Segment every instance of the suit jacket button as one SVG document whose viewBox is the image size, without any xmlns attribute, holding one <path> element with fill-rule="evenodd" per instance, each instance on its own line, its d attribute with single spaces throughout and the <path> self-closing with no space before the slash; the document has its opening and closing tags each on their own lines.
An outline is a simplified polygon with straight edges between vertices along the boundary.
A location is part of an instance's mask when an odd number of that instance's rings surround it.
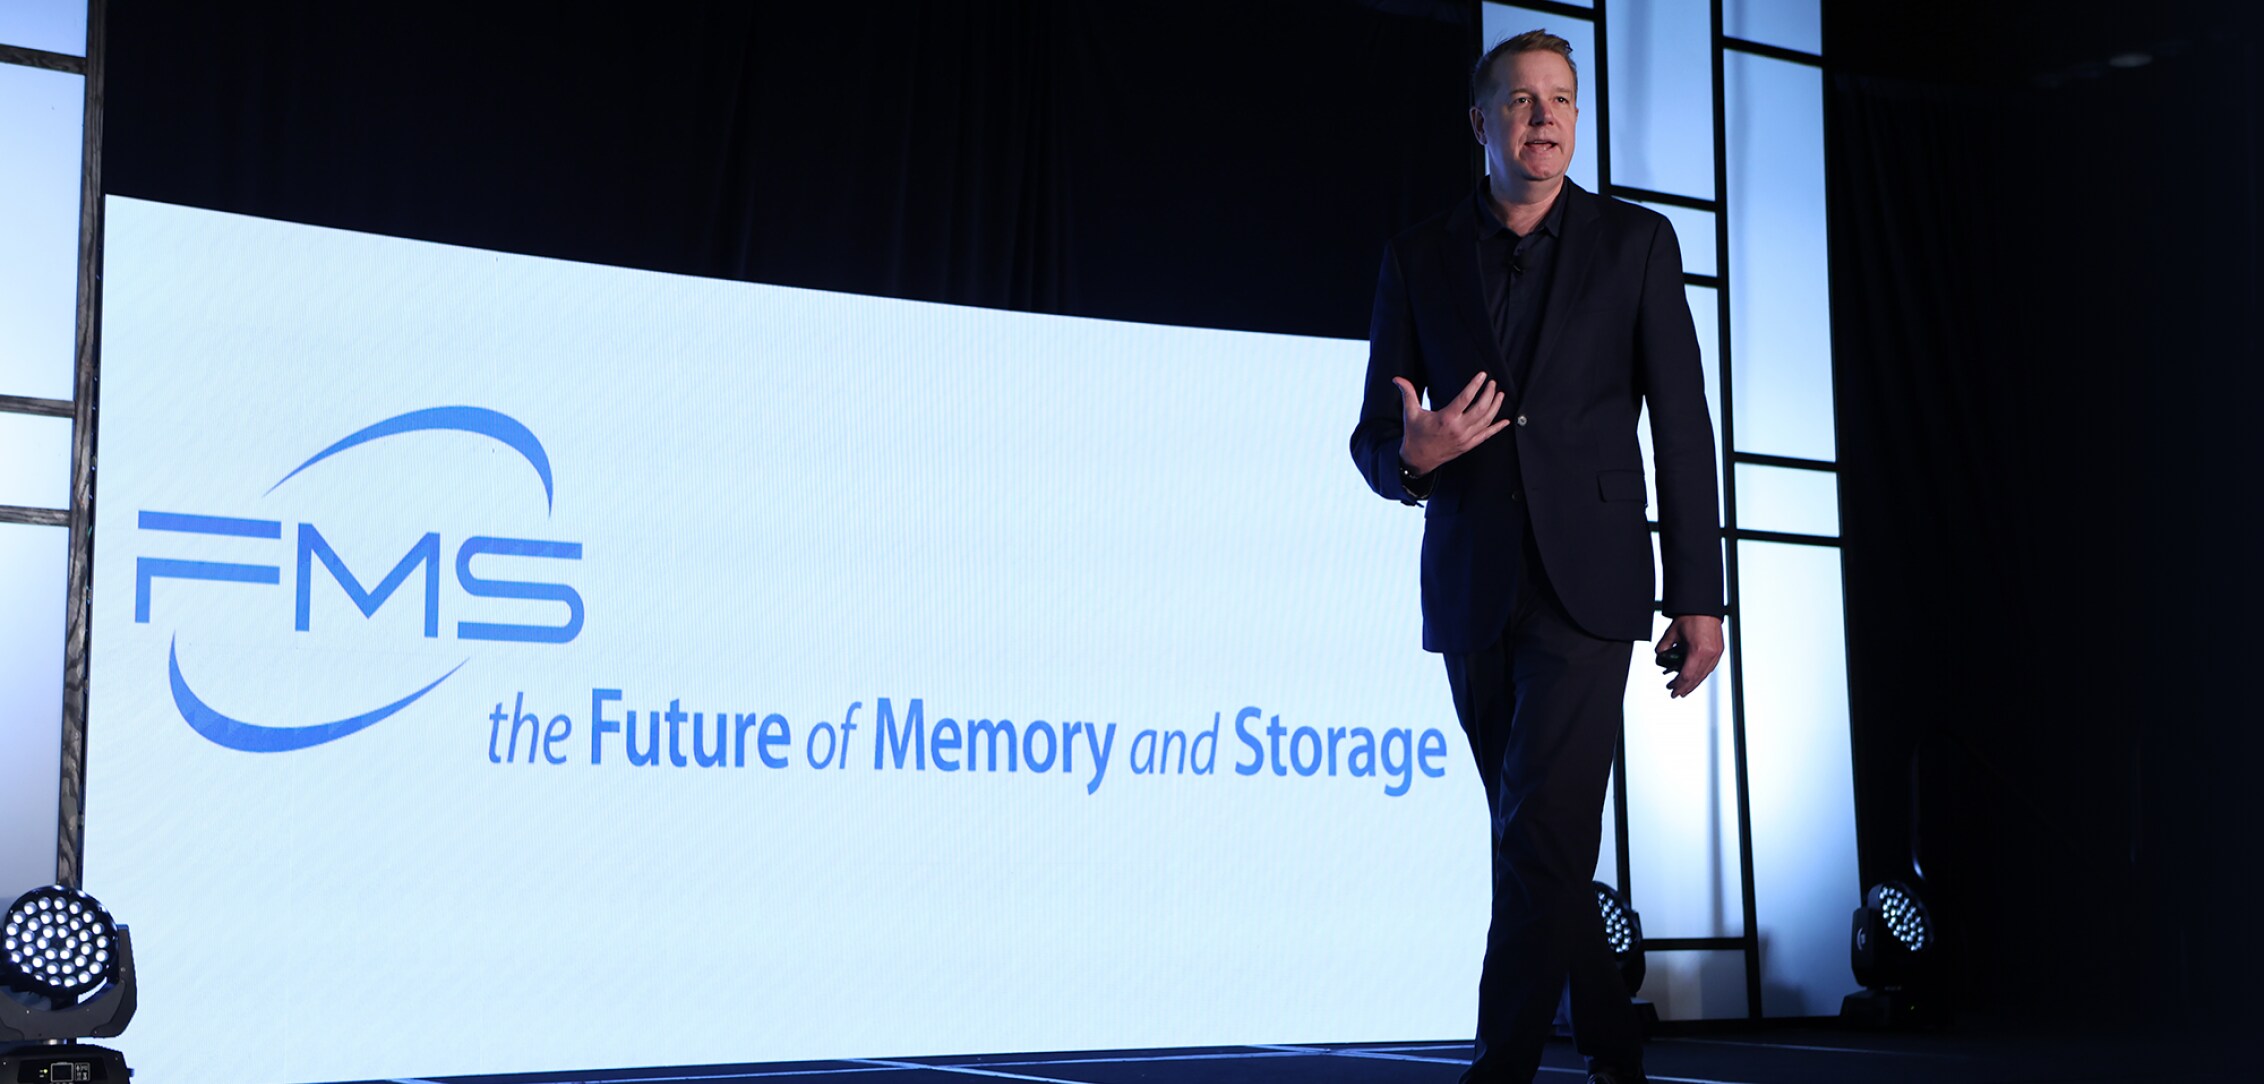
<svg viewBox="0 0 2264 1084">
<path fill-rule="evenodd" d="M 1516 425 L 1523 427 L 1528 424 L 1528 420 L 1526 416 L 1521 413 L 1516 419 Z"/>
<path fill-rule="evenodd" d="M 1509 497 L 1513 502 L 1522 500 L 1522 492 L 1513 490 Z"/>
</svg>

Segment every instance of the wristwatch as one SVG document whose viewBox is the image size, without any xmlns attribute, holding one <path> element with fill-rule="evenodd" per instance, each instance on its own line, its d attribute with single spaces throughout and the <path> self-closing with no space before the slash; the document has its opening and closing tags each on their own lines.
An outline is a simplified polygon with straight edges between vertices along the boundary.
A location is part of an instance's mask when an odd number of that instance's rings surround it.
<svg viewBox="0 0 2264 1084">
<path fill-rule="evenodd" d="M 1411 498 L 1424 499 L 1428 497 L 1434 473 L 1417 473 L 1405 462 L 1401 460 L 1399 476 L 1403 489 Z"/>
</svg>

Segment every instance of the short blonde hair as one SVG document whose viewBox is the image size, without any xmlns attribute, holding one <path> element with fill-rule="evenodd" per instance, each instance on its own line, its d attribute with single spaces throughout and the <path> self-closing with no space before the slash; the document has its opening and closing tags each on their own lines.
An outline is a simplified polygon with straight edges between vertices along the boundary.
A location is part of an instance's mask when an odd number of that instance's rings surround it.
<svg viewBox="0 0 2264 1084">
<path fill-rule="evenodd" d="M 1559 54 L 1573 71 L 1576 88 L 1578 78 L 1577 67 L 1572 58 L 1572 46 L 1567 40 L 1540 28 L 1521 33 L 1498 42 L 1480 58 L 1471 73 L 1471 105 L 1479 105 L 1500 87 L 1494 75 L 1495 63 L 1504 55 L 1544 51 Z"/>
</svg>

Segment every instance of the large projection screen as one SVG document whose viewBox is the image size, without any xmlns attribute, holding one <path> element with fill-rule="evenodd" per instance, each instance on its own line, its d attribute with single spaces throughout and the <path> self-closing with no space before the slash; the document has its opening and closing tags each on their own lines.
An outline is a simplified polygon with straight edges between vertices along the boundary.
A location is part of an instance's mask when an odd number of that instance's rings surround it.
<svg viewBox="0 0 2264 1084">
<path fill-rule="evenodd" d="M 142 1005 L 129 1046 L 150 1079 L 232 1079 L 256 1052 L 261 1080 L 312 1081 L 883 1055 L 1458 1037 L 1468 1032 L 1486 914 L 1486 812 L 1436 659 L 1417 650 L 1417 511 L 1374 499 L 1345 458 L 1365 344 L 999 312 L 664 275 L 412 242 L 112 197 L 108 202 L 85 882 L 136 934 Z"/>
</svg>

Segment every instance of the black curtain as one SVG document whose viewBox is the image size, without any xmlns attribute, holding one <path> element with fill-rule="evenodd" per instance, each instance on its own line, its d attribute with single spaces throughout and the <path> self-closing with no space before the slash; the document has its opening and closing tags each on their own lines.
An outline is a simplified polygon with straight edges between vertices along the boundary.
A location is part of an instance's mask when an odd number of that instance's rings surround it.
<svg viewBox="0 0 2264 1084">
<path fill-rule="evenodd" d="M 2251 1026 L 2257 787 L 2256 639 L 2260 349 L 2259 111 L 2264 105 L 2254 22 L 2237 6 L 2012 3 L 1992 12 L 1921 3 L 1837 6 L 1828 123 L 1835 351 L 1862 864 L 1869 879 L 1910 877 L 1914 847 L 1950 953 L 1952 989 L 1968 1016 L 2030 1024 Z"/>
<path fill-rule="evenodd" d="M 460 5 L 113 2 L 109 9 L 107 191 L 117 194 L 436 241 L 698 275 L 1041 312 L 1350 337 L 1362 336 L 1383 238 L 1467 192 L 1475 156 L 1462 113 L 1474 10 L 1457 0 L 1054 3 L 1050 0 L 885 0 L 860 4 Z"/>
</svg>

